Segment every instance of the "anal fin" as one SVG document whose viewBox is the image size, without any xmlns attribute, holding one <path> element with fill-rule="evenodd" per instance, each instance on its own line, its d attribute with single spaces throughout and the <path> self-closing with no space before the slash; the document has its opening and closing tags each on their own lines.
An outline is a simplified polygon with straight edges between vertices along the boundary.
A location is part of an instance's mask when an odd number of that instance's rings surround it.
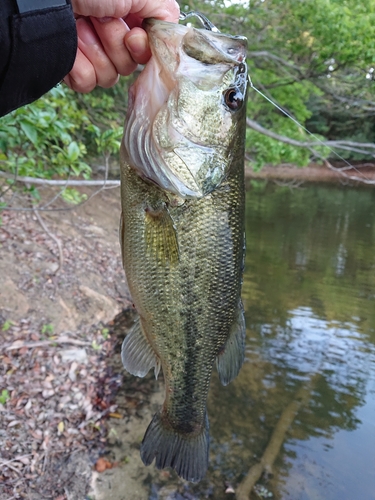
<svg viewBox="0 0 375 500">
<path fill-rule="evenodd" d="M 224 386 L 229 384 L 238 374 L 243 363 L 245 354 L 245 345 L 246 327 L 242 302 L 240 299 L 239 303 L 237 315 L 232 327 L 227 341 L 222 353 L 219 354 L 216 359 L 216 364 L 220 380 Z"/>
<path fill-rule="evenodd" d="M 139 317 L 125 338 L 122 345 L 121 356 L 124 368 L 133 375 L 140 377 L 144 377 L 150 369 L 154 367 L 155 373 L 155 378 L 157 378 L 160 368 L 160 361 L 143 331 Z"/>
</svg>

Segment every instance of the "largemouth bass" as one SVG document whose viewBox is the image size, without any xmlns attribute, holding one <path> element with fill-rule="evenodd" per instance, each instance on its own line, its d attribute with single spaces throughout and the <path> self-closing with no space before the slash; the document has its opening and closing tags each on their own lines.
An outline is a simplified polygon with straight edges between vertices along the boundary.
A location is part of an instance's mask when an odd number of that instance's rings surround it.
<svg viewBox="0 0 375 500">
<path fill-rule="evenodd" d="M 141 444 L 141 458 L 147 466 L 156 458 L 156 468 L 172 467 L 184 479 L 195 482 L 203 479 L 208 467 L 209 435 L 206 402 L 213 365 L 216 360 L 220 380 L 225 385 L 237 376 L 244 359 L 245 321 L 240 297 L 244 259 L 244 149 L 247 82 L 246 39 L 156 20 L 147 20 L 146 25 L 153 56 L 129 91 L 129 106 L 121 152 L 121 182 L 122 216 L 121 240 L 124 266 L 130 290 L 139 318 L 123 342 L 122 359 L 125 369 L 132 374 L 142 377 L 153 367 L 156 375 L 162 369 L 165 382 L 165 400 L 161 410 L 152 419 Z"/>
</svg>

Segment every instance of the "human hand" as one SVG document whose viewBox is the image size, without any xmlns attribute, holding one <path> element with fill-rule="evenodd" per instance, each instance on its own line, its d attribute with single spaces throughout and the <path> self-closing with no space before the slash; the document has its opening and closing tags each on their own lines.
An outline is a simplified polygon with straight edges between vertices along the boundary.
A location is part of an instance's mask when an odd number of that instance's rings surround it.
<svg viewBox="0 0 375 500">
<path fill-rule="evenodd" d="M 128 75 L 134 71 L 138 64 L 145 64 L 151 56 L 146 32 L 140 27 L 144 18 L 153 17 L 177 23 L 179 15 L 179 7 L 175 0 L 72 0 L 72 6 L 75 14 L 78 38 L 78 48 L 75 62 L 71 71 L 64 79 L 65 83 L 73 90 L 86 93 L 94 89 L 96 85 L 107 88 L 112 86 L 118 81 L 119 75 Z"/>
</svg>

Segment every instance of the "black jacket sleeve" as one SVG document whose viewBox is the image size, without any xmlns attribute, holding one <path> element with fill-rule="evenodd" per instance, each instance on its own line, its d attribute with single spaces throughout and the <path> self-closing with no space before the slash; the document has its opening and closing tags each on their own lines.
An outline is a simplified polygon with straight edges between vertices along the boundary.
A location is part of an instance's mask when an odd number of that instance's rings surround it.
<svg viewBox="0 0 375 500">
<path fill-rule="evenodd" d="M 75 59 L 77 47 L 77 36 L 74 17 L 69 0 L 0 0 L 0 116 L 37 99 L 58 83 L 68 74 L 72 67 Z"/>
</svg>

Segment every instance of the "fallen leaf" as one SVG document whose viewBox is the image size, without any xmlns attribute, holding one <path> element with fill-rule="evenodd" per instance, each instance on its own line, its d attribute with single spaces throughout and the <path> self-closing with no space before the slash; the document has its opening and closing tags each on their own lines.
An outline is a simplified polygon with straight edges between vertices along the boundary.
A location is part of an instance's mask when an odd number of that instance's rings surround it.
<svg viewBox="0 0 375 500">
<path fill-rule="evenodd" d="M 46 399 L 50 398 L 51 397 L 55 394 L 55 391 L 52 389 L 46 389 L 42 391 L 42 396 Z"/>
<path fill-rule="evenodd" d="M 13 427 L 17 425 L 19 425 L 23 422 L 16 420 L 12 421 L 8 424 L 9 429 L 10 428 Z"/>
<path fill-rule="evenodd" d="M 112 413 L 109 413 L 109 417 L 114 418 L 120 419 L 124 417 L 119 413 L 115 412 Z"/>
<path fill-rule="evenodd" d="M 43 439 L 43 435 L 41 430 L 37 429 L 36 431 L 30 431 L 30 433 L 34 438 L 34 439 L 38 440 L 42 440 Z"/>
<path fill-rule="evenodd" d="M 19 456 L 14 458 L 15 461 L 18 461 L 25 465 L 29 465 L 30 463 L 30 458 L 29 460 L 28 456 Z"/>
<path fill-rule="evenodd" d="M 64 431 L 64 422 L 62 421 L 60 421 L 57 427 L 58 429 L 58 434 L 61 435 Z"/>
<path fill-rule="evenodd" d="M 106 459 L 102 457 L 100 457 L 97 461 L 95 465 L 95 470 L 100 473 L 105 471 L 107 469 L 111 469 L 113 466 L 113 464 Z"/>
</svg>

